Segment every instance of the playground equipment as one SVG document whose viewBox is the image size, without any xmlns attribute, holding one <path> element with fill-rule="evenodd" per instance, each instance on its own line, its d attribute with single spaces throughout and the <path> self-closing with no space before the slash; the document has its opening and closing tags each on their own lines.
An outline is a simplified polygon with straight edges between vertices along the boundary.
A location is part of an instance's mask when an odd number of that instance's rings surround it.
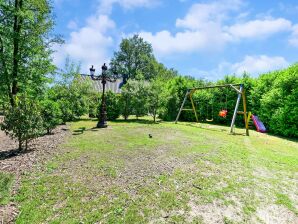
<svg viewBox="0 0 298 224">
<path fill-rule="evenodd" d="M 212 122 L 214 120 L 213 113 L 214 115 L 213 106 L 213 100 L 211 103 L 211 112 L 210 110 L 211 114 L 211 118 L 209 120 L 208 116 L 209 118 L 209 109 L 210 105 L 208 103 L 207 106 L 207 116 L 206 121 L 208 122 Z"/>
<path fill-rule="evenodd" d="M 200 90 L 218 88 L 231 88 L 237 92 L 237 99 L 230 128 L 230 133 L 234 135 L 234 127 L 237 114 L 242 114 L 244 117 L 245 126 L 246 130 L 246 135 L 249 136 L 249 132 L 248 121 L 250 116 L 248 116 L 246 105 L 246 99 L 244 85 L 242 84 L 228 84 L 224 85 L 219 85 L 202 87 L 192 88 L 188 89 L 186 93 L 183 101 L 176 118 L 175 123 L 177 123 L 181 114 L 182 110 L 190 110 L 188 109 L 184 109 L 184 106 L 187 99 L 189 97 L 191 102 L 192 108 L 191 110 L 193 111 L 196 119 L 196 122 L 199 122 L 198 116 L 196 110 L 194 102 L 192 97 L 195 92 Z M 226 117 L 227 113 L 228 113 L 227 109 L 227 105 L 226 108 L 224 108 L 220 111 L 219 116 Z M 243 111 L 238 111 L 239 106 L 241 98 L 242 96 L 243 104 Z M 212 119 L 205 119 L 208 121 L 213 121 L 213 116 Z M 226 97 L 226 105 L 227 103 L 227 95 Z M 208 108 L 207 111 L 208 113 Z"/>
<path fill-rule="evenodd" d="M 267 131 L 266 128 L 263 123 L 258 117 L 259 116 L 253 115 L 251 115 L 251 117 L 253 121 L 254 125 L 255 125 L 258 132 L 265 133 Z"/>
</svg>

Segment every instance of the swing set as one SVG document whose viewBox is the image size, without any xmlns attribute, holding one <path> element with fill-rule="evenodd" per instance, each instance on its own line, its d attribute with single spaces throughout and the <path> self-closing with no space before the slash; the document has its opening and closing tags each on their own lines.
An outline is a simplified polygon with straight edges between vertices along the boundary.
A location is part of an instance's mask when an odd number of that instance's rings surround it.
<svg viewBox="0 0 298 224">
<path fill-rule="evenodd" d="M 197 91 L 209 89 L 220 88 L 231 88 L 237 92 L 237 99 L 232 119 L 230 127 L 230 132 L 231 134 L 235 134 L 234 130 L 235 122 L 237 114 L 241 114 L 244 116 L 244 120 L 246 131 L 246 135 L 249 136 L 249 129 L 248 125 L 251 114 L 247 112 L 246 101 L 245 91 L 244 86 L 243 84 L 228 84 L 224 85 L 219 85 L 202 87 L 192 88 L 188 89 L 186 93 L 183 101 L 176 118 L 175 123 L 177 123 L 181 114 L 182 111 L 188 110 L 192 110 L 194 113 L 196 120 L 196 122 L 200 122 L 199 121 L 194 101 L 192 97 L 195 92 Z M 210 110 L 210 106 L 208 103 L 207 106 L 207 116 L 206 121 L 211 122 L 213 121 L 213 102 L 214 104 L 213 99 L 211 102 L 211 110 Z M 228 114 L 227 105 L 227 94 L 226 96 L 225 107 L 220 110 L 218 116 L 225 118 L 226 118 L 227 114 Z M 184 106 L 188 97 L 190 98 L 192 109 L 185 109 Z M 243 102 L 243 111 L 238 111 L 239 106 L 241 98 L 242 98 Z M 211 112 L 211 119 L 209 116 L 209 111 L 212 111 Z"/>
</svg>

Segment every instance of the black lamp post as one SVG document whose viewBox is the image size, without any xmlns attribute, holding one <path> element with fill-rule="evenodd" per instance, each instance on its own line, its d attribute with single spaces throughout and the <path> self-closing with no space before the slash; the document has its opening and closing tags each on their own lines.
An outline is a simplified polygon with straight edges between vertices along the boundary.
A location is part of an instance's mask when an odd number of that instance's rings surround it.
<svg viewBox="0 0 298 224">
<path fill-rule="evenodd" d="M 97 81 L 101 80 L 102 86 L 103 86 L 102 99 L 100 111 L 100 116 L 97 125 L 98 128 L 105 128 L 108 126 L 107 123 L 107 113 L 106 109 L 105 90 L 105 85 L 107 81 L 110 82 L 115 82 L 117 79 L 117 74 L 113 73 L 114 72 L 109 71 L 105 63 L 104 64 L 101 68 L 102 68 L 102 74 L 97 76 L 95 74 L 95 69 L 92 64 L 92 66 L 90 69 L 90 75 L 92 79 Z"/>
</svg>

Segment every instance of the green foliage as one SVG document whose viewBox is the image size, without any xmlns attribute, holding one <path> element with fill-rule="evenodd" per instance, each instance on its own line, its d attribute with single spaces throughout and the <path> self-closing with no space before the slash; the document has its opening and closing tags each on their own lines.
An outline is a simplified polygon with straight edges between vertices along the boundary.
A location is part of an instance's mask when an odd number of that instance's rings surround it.
<svg viewBox="0 0 298 224">
<path fill-rule="evenodd" d="M 121 112 L 120 103 L 119 104 L 120 97 L 119 95 L 110 91 L 108 91 L 105 96 L 106 101 L 107 119 L 111 121 L 115 120 L 120 117 Z M 100 113 L 101 103 L 101 99 L 99 105 L 98 110 L 98 114 Z M 99 118 L 99 115 L 98 116 Z"/>
<path fill-rule="evenodd" d="M 281 135 L 285 136 L 294 137 L 298 137 L 298 106 L 297 102 L 298 96 L 298 63 L 286 69 L 262 75 L 258 80 L 255 88 L 252 94 L 255 94 L 256 99 L 254 108 L 257 112 L 260 118 L 269 128 L 270 132 Z"/>
<path fill-rule="evenodd" d="M 94 92 L 91 91 L 88 97 L 88 114 L 90 118 L 94 118 L 98 116 L 98 109 L 100 101 L 101 94 L 97 92 L 94 91 Z"/>
<path fill-rule="evenodd" d="M 47 75 L 54 72 L 56 66 L 53 66 L 51 56 L 53 44 L 62 42 L 59 38 L 50 35 L 54 24 L 52 16 L 52 9 L 49 0 L 43 0 L 37 1 L 35 0 L 16 0 L 12 1 L 0 1 L 0 16 L 1 14 L 0 26 L 0 88 L 13 107 L 14 105 L 14 95 L 21 93 L 25 93 L 36 98 L 40 98 L 45 89 L 45 84 L 48 82 Z"/>
<path fill-rule="evenodd" d="M 122 88 L 122 92 L 123 96 L 121 99 L 125 102 L 121 104 L 125 106 L 124 107 L 121 113 L 125 116 L 128 111 L 131 112 L 127 115 L 135 114 L 137 118 L 146 115 L 148 112 L 147 106 L 148 94 L 148 83 L 145 81 L 129 80 L 126 85 Z M 127 97 L 127 99 L 124 98 Z"/>
<path fill-rule="evenodd" d="M 120 45 L 120 50 L 114 53 L 114 56 L 111 61 L 110 65 L 112 69 L 116 71 L 120 74 L 126 74 L 128 79 L 141 79 L 143 78 L 147 80 L 151 78 L 153 74 L 150 71 L 149 66 L 153 59 L 155 61 L 153 54 L 152 46 L 142 38 L 135 34 L 132 38 L 124 38 Z"/>
<path fill-rule="evenodd" d="M 148 109 L 149 113 L 153 116 L 154 123 L 156 121 L 156 117 L 161 110 L 163 102 L 163 96 L 161 91 L 163 83 L 159 80 L 154 80 L 149 84 L 148 89 L 148 94 L 146 98 L 147 102 Z"/>
<path fill-rule="evenodd" d="M 163 89 L 163 107 L 159 115 L 163 119 L 168 121 L 173 120 L 175 120 L 176 117 L 180 107 L 183 101 L 187 89 L 196 86 L 198 86 L 199 82 L 199 81 L 185 77 L 184 77 L 179 76 L 172 79 L 168 82 L 167 83 Z M 194 118 L 193 114 L 183 113 L 181 115 L 181 119 L 184 120 L 194 120 Z M 190 107 L 190 104 L 189 99 L 186 104 L 186 107 Z"/>
<path fill-rule="evenodd" d="M 16 139 L 19 143 L 19 150 L 23 149 L 27 150 L 28 142 L 39 136 L 43 133 L 43 122 L 41 116 L 40 109 L 36 102 L 23 96 L 16 100 L 16 104 L 14 107 L 10 107 L 5 113 L 5 118 L 3 124 L 1 125 L 1 129 L 12 138 Z M 25 142 L 25 147 L 24 145 Z"/>
<path fill-rule="evenodd" d="M 91 82 L 83 81 L 79 74 L 79 66 L 71 62 L 67 59 L 65 67 L 65 70 L 60 73 L 58 80 L 54 86 L 48 91 L 48 95 L 49 99 L 58 103 L 62 114 L 61 118 L 64 123 L 68 121 L 72 121 L 81 116 L 89 112 L 89 98 L 92 94 L 91 89 Z"/>
<path fill-rule="evenodd" d="M 61 119 L 62 114 L 58 103 L 48 99 L 47 99 L 41 102 L 41 113 L 43 120 L 43 125 L 46 130 L 49 135 L 53 129 L 58 125 L 60 124 L 62 120 Z"/>
<path fill-rule="evenodd" d="M 120 114 L 125 118 L 123 119 L 127 120 L 129 116 L 133 114 L 133 104 L 131 103 L 132 101 L 133 96 L 130 91 L 129 84 L 127 85 L 126 83 L 126 85 L 122 87 L 122 90 L 119 103 L 120 105 Z"/>
</svg>

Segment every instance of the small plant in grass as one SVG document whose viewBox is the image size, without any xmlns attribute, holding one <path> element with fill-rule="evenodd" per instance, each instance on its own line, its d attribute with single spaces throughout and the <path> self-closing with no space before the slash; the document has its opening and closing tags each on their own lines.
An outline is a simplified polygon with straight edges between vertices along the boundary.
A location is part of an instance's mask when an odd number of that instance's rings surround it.
<svg viewBox="0 0 298 224">
<path fill-rule="evenodd" d="M 41 115 L 40 110 L 36 102 L 23 96 L 16 100 L 16 104 L 14 107 L 10 107 L 5 113 L 5 118 L 3 123 L 0 128 L 8 135 L 12 138 L 17 140 L 19 144 L 19 150 L 23 149 L 27 150 L 29 142 L 34 139 L 41 135 L 43 131 L 43 123 Z"/>
<path fill-rule="evenodd" d="M 41 113 L 43 120 L 43 125 L 47 132 L 47 134 L 50 134 L 54 128 L 62 122 L 61 118 L 60 120 L 61 114 L 62 114 L 58 103 L 47 99 L 48 100 L 44 100 L 41 104 Z"/>
</svg>

